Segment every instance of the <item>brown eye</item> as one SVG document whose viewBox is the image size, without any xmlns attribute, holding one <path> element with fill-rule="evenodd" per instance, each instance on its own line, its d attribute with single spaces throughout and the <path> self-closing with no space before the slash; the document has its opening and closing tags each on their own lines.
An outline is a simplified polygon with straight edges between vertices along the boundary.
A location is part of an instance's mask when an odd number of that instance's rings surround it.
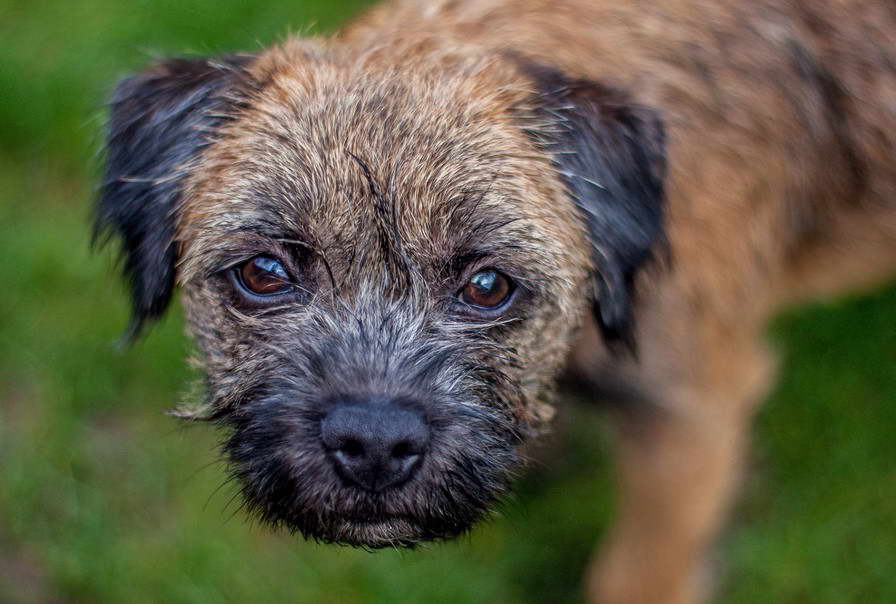
<svg viewBox="0 0 896 604">
<path fill-rule="evenodd" d="M 473 275 L 461 292 L 461 298 L 464 303 L 481 308 L 492 309 L 502 305 L 509 297 L 513 290 L 513 285 L 509 278 L 494 269 L 485 269 Z"/>
<path fill-rule="evenodd" d="M 273 295 L 287 292 L 293 287 L 288 274 L 280 262 L 273 258 L 266 256 L 258 256 L 246 262 L 238 269 L 239 282 L 250 292 L 257 295 Z"/>
</svg>

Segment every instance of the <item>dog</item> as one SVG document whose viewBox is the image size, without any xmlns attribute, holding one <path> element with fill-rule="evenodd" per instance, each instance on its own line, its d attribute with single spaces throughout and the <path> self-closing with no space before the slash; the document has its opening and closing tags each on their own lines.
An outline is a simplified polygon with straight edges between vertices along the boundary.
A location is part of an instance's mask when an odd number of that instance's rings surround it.
<svg viewBox="0 0 896 604">
<path fill-rule="evenodd" d="M 615 397 L 619 429 L 620 512 L 616 526 L 586 573 L 586 597 L 598 603 L 694 603 L 708 596 L 702 569 L 738 480 L 752 416 L 772 382 L 775 364 L 763 341 L 765 324 L 778 309 L 808 300 L 871 287 L 896 274 L 896 10 L 886 0 L 715 0 L 437 0 L 397 0 L 378 6 L 331 38 L 292 39 L 257 54 L 161 61 L 118 84 L 110 104 L 105 173 L 97 206 L 96 237 L 120 239 L 133 303 L 132 338 L 164 313 L 179 285 L 208 397 L 179 415 L 214 421 L 229 428 L 223 447 L 249 508 L 265 521 L 322 541 L 374 548 L 450 538 L 469 530 L 506 492 L 522 465 L 520 449 L 548 427 L 558 384 L 572 384 L 593 398 Z"/>
</svg>

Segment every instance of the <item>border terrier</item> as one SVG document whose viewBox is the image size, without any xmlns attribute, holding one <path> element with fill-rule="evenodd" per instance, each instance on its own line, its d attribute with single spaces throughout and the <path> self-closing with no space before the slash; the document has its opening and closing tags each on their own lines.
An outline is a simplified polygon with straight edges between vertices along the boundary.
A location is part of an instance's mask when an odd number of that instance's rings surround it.
<svg viewBox="0 0 896 604">
<path fill-rule="evenodd" d="M 208 397 L 182 416 L 216 421 L 228 428 L 223 448 L 249 507 L 266 521 L 323 541 L 377 548 L 453 537 L 469 529 L 504 493 L 521 463 L 520 448 L 546 427 L 557 383 L 574 384 L 589 395 L 619 398 L 620 517 L 585 578 L 589 601 L 607 603 L 692 603 L 705 597 L 702 567 L 738 478 L 751 416 L 771 383 L 774 364 L 763 343 L 764 324 L 783 305 L 871 286 L 896 273 L 896 9 L 886 0 L 639 1 L 635 0 L 399 0 L 376 7 L 333 37 L 290 40 L 257 54 L 162 61 L 119 84 L 111 101 L 105 176 L 97 209 L 97 235 L 120 237 L 134 308 L 133 336 L 162 314 L 179 286 Z"/>
</svg>

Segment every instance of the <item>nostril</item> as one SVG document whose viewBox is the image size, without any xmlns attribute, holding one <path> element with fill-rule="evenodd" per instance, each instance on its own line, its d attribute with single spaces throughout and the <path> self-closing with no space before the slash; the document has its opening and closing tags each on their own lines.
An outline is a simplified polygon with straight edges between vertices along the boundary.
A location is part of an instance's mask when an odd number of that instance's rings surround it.
<svg viewBox="0 0 896 604">
<path fill-rule="evenodd" d="M 409 441 L 401 441 L 392 447 L 391 456 L 394 458 L 401 459 L 416 455 L 417 455 L 416 449 Z"/>
<path fill-rule="evenodd" d="M 349 438 L 342 445 L 339 449 L 339 451 L 349 458 L 355 458 L 362 457 L 365 451 L 362 443 L 358 440 Z"/>
</svg>

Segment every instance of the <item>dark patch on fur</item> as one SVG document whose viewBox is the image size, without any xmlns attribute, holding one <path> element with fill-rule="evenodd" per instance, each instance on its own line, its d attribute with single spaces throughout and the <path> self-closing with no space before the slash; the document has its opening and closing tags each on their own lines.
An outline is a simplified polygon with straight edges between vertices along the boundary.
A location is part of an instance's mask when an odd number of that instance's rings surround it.
<svg viewBox="0 0 896 604">
<path fill-rule="evenodd" d="M 121 237 L 124 260 L 124 273 L 130 285 L 133 313 L 129 337 L 138 335 L 147 321 L 158 318 L 170 303 L 175 283 L 176 252 L 174 238 L 175 218 L 188 165 L 210 140 L 213 132 L 238 105 L 231 88 L 244 78 L 244 69 L 253 57 L 242 55 L 210 60 L 173 59 L 163 62 L 145 73 L 125 79 L 117 86 L 110 104 L 111 115 L 108 123 L 105 174 L 96 210 L 95 239 L 107 239 L 114 235 Z"/>
<path fill-rule="evenodd" d="M 818 62 L 807 47 L 796 40 L 791 40 L 788 47 L 794 69 L 805 86 L 805 90 L 813 93 L 815 104 L 822 110 L 819 118 L 804 117 L 808 131 L 816 134 L 819 129 L 832 138 L 848 176 L 847 182 L 842 184 L 844 197 L 855 200 L 861 199 L 867 187 L 867 169 L 860 157 L 851 135 L 849 121 L 844 117 L 852 113 L 848 110 L 849 96 L 840 83 L 828 69 Z M 794 100 L 794 106 L 803 113 L 807 112 L 806 106 L 811 106 L 803 96 Z"/>
<path fill-rule="evenodd" d="M 663 241 L 665 157 L 665 136 L 662 121 L 655 111 L 636 104 L 622 91 L 591 81 L 570 79 L 556 70 L 524 63 L 525 69 L 539 85 L 540 93 L 535 100 L 535 118 L 540 125 L 530 132 L 541 147 L 550 153 L 576 205 L 581 211 L 589 232 L 595 266 L 595 313 L 604 336 L 610 341 L 623 342 L 633 349 L 633 282 L 636 272 L 651 256 L 658 243 Z"/>
</svg>

